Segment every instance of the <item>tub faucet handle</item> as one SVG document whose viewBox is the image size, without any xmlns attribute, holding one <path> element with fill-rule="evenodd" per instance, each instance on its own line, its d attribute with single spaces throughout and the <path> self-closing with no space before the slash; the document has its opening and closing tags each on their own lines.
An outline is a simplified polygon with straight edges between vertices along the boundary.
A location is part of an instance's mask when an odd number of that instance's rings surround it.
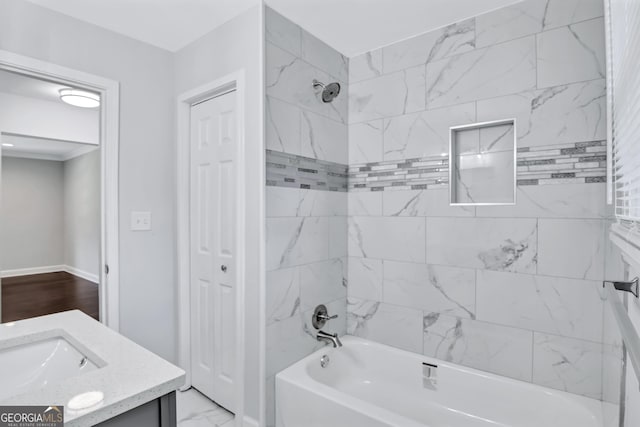
<svg viewBox="0 0 640 427">
<path fill-rule="evenodd" d="M 338 318 L 338 314 L 330 316 L 322 314 L 320 314 L 317 316 L 319 319 L 326 320 L 330 320 Z"/>
<path fill-rule="evenodd" d="M 338 315 L 329 316 L 326 306 L 321 304 L 316 307 L 313 314 L 312 319 L 312 323 L 315 329 L 319 330 L 324 327 L 327 321 L 334 319 L 338 317 Z"/>
</svg>

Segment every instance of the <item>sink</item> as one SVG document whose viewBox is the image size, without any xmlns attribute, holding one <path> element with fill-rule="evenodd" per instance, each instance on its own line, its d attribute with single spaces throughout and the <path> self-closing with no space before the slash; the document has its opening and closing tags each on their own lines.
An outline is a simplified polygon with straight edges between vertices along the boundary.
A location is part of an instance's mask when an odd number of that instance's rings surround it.
<svg viewBox="0 0 640 427">
<path fill-rule="evenodd" d="M 0 401 L 12 396 L 38 389 L 55 382 L 96 370 L 98 366 L 63 337 L 59 336 L 0 350 Z"/>
</svg>

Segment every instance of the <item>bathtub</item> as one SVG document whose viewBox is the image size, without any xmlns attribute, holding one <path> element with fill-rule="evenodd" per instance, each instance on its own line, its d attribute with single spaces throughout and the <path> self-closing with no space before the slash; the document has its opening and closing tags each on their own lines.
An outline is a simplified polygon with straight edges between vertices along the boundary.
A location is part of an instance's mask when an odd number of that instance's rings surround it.
<svg viewBox="0 0 640 427">
<path fill-rule="evenodd" d="M 456 365 L 347 335 L 343 340 L 343 347 L 335 349 L 326 346 L 276 375 L 276 427 L 388 427 L 489 427 L 603 427 L 602 406 L 600 401 L 515 380 Z M 429 366 L 423 363 L 434 365 L 435 377 L 425 378 Z M 321 359 L 325 354 L 330 359 L 325 368 L 321 367 Z"/>
</svg>

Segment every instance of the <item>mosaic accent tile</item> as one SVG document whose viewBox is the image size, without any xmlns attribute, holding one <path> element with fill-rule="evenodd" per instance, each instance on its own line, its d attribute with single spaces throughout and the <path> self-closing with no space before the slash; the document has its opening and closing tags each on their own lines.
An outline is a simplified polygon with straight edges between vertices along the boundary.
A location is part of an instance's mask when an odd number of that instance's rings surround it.
<svg viewBox="0 0 640 427">
<path fill-rule="evenodd" d="M 606 182 L 606 176 L 600 176 L 598 177 L 586 177 L 585 180 L 586 183 L 595 183 Z"/>
<path fill-rule="evenodd" d="M 349 190 L 383 191 L 387 189 L 397 189 L 401 186 L 408 186 L 411 190 L 417 187 L 425 189 L 448 182 L 448 159 L 439 156 L 414 159 L 406 159 L 393 161 L 373 163 L 362 165 L 354 165 L 349 167 Z"/>
<path fill-rule="evenodd" d="M 347 182 L 348 177 L 347 170 L 347 166 L 342 164 L 310 158 L 292 154 L 266 150 L 266 186 L 272 186 L 296 188 L 329 191 L 337 191 L 346 192 L 348 187 Z"/>
<path fill-rule="evenodd" d="M 594 183 L 606 181 L 606 141 L 590 141 L 568 144 L 517 148 L 517 186 L 575 183 Z M 448 183 L 448 158 L 441 156 L 429 157 L 350 165 L 348 169 L 349 177 L 349 191 L 387 191 L 403 189 L 429 189 L 446 187 Z"/>
<path fill-rule="evenodd" d="M 430 189 L 448 187 L 448 174 L 449 162 L 447 157 L 436 156 L 350 165 L 351 166 L 276 151 L 266 150 L 266 185 L 327 191 L 380 191 Z M 517 185 L 521 186 L 575 183 L 595 183 L 606 182 L 606 141 L 591 141 L 570 144 L 530 147 L 517 147 Z"/>
</svg>

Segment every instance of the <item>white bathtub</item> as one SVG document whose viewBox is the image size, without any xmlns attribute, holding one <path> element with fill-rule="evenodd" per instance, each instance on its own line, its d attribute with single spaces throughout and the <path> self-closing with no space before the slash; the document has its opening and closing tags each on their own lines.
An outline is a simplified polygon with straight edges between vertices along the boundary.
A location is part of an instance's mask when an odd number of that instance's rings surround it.
<svg viewBox="0 0 640 427">
<path fill-rule="evenodd" d="M 325 347 L 281 372 L 276 376 L 276 427 L 377 427 L 387 426 L 410 427 L 486 427 L 490 426 L 529 427 L 603 427 L 601 402 L 591 399 L 467 368 L 350 336 L 343 339 L 343 347 L 336 349 Z M 437 365 L 437 383 L 434 390 L 429 388 L 429 381 L 423 380 L 423 362 Z M 320 360 L 323 355 L 329 355 L 330 361 L 326 368 L 321 367 Z"/>
</svg>

